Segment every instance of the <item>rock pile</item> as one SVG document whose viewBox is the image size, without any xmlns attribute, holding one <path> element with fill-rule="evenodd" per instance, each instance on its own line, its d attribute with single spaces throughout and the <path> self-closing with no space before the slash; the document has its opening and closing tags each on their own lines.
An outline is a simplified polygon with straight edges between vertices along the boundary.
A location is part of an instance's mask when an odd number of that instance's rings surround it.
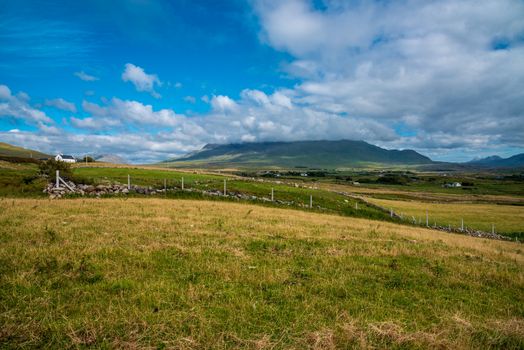
<svg viewBox="0 0 524 350">
<path fill-rule="evenodd" d="M 86 195 L 99 197 L 103 195 L 112 194 L 127 194 L 131 192 L 148 195 L 153 195 L 159 193 L 163 193 L 164 189 L 154 189 L 150 186 L 148 187 L 133 185 L 128 189 L 127 185 L 118 184 L 104 185 L 95 185 L 76 184 L 70 181 L 66 182 L 69 187 L 63 185 L 57 189 L 54 183 L 49 183 L 43 191 L 44 193 L 48 193 L 51 199 L 63 197 L 65 195 L 72 195 L 76 194 L 82 196 Z"/>
<path fill-rule="evenodd" d="M 133 185 L 128 189 L 127 185 L 118 184 L 104 185 L 95 185 L 76 184 L 72 182 L 67 182 L 69 188 L 62 186 L 56 189 L 54 183 L 49 183 L 43 192 L 49 194 L 50 199 L 61 198 L 66 195 L 94 196 L 99 197 L 103 195 L 113 195 L 135 193 L 145 195 L 153 195 L 165 193 L 165 189 L 155 189 L 150 186 L 141 186 Z M 239 192 L 228 191 L 225 198 L 232 198 L 240 200 L 245 200 L 271 202 L 271 199 L 266 197 L 260 197 Z M 190 188 L 183 190 L 186 192 L 194 192 L 209 196 L 217 196 L 224 197 L 223 192 L 218 190 L 202 190 L 195 188 Z M 293 201 L 274 200 L 276 204 L 291 206 L 297 204 Z M 167 192 L 182 191 L 177 187 L 167 189 Z"/>
</svg>

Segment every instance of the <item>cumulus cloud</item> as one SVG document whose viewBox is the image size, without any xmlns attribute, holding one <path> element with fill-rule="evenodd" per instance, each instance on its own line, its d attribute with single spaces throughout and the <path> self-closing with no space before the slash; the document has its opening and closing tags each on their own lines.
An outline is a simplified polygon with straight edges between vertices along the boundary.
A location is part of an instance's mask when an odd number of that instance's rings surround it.
<svg viewBox="0 0 524 350">
<path fill-rule="evenodd" d="M 261 0 L 254 4 L 262 25 L 262 39 L 276 49 L 290 53 L 294 58 L 285 68 L 287 73 L 302 80 L 293 90 L 292 102 L 325 113 L 348 115 L 361 121 L 368 120 L 387 127 L 402 124 L 419 136 L 412 146 L 420 150 L 441 148 L 492 147 L 494 142 L 508 146 L 524 147 L 524 43 L 524 3 L 516 0 L 480 1 L 457 0 L 431 1 L 356 2 L 324 1 L 325 8 L 319 10 L 309 1 L 292 0 L 283 2 Z M 475 141 L 473 145 L 468 142 L 450 142 L 461 138 Z M 398 141 L 407 139 L 398 135 Z M 504 46 L 498 44 L 503 38 Z"/>
<path fill-rule="evenodd" d="M 184 101 L 188 103 L 195 104 L 196 102 L 196 98 L 193 96 L 185 96 L 184 99 Z"/>
<path fill-rule="evenodd" d="M 100 119 L 101 118 L 117 120 L 112 124 L 107 121 L 101 124 L 107 126 L 126 125 L 130 126 L 135 125 L 140 125 L 144 127 L 174 127 L 181 123 L 184 119 L 183 115 L 179 115 L 170 109 L 162 109 L 155 112 L 152 105 L 146 105 L 138 101 L 126 100 L 122 100 L 118 98 L 113 98 L 104 105 L 100 105 L 86 101 L 82 104 L 84 111 L 90 113 L 92 117 Z M 74 121 L 80 126 L 78 119 Z"/>
<path fill-rule="evenodd" d="M 220 95 L 216 96 L 214 95 L 211 99 L 210 104 L 211 102 L 212 108 L 216 111 L 224 112 L 231 111 L 235 111 L 238 107 L 235 101 L 234 101 L 230 98 L 228 96 Z"/>
<path fill-rule="evenodd" d="M 236 101 L 225 95 L 213 96 L 211 103 L 213 108 L 211 113 L 198 118 L 189 117 L 169 109 L 156 110 L 151 106 L 139 102 L 112 98 L 105 106 L 84 101 L 83 110 L 90 113 L 90 117 L 80 120 L 76 118 L 71 119 L 72 124 L 79 128 L 115 130 L 115 126 L 131 127 L 135 125 L 141 129 L 154 131 L 160 128 L 165 133 L 171 135 L 172 139 L 182 143 L 187 142 L 201 146 L 207 143 L 248 142 L 259 141 L 319 139 L 342 139 L 347 138 L 389 141 L 395 138 L 394 130 L 371 120 L 360 120 L 320 111 L 307 107 L 295 106 L 285 90 L 275 92 L 269 95 L 259 90 L 243 90 L 240 99 Z M 120 122 L 112 124 L 107 122 L 109 117 Z"/>
<path fill-rule="evenodd" d="M 138 66 L 136 66 L 130 63 L 127 63 L 122 74 L 122 80 L 126 82 L 131 82 L 135 87 L 137 91 L 149 92 L 152 96 L 156 98 L 160 98 L 162 96 L 154 90 L 155 86 L 161 86 L 162 84 L 157 75 L 153 74 L 149 74 L 145 73 L 144 69 Z"/>
<path fill-rule="evenodd" d="M 188 152 L 198 147 L 198 144 L 194 144 L 190 140 L 178 141 L 172 139 L 172 134 L 126 133 L 121 133 L 116 135 L 98 134 L 77 134 L 65 132 L 58 134 L 39 134 L 35 138 L 35 133 L 23 131 L 17 132 L 0 132 L 0 139 L 11 144 L 19 145 L 51 154 L 61 152 L 79 156 L 89 153 L 109 153 L 118 155 L 136 163 L 151 162 L 171 158 L 182 153 Z"/>
<path fill-rule="evenodd" d="M 43 112 L 33 107 L 28 103 L 29 97 L 25 93 L 16 95 L 12 95 L 11 90 L 5 85 L 0 85 L 0 117 L 9 117 L 26 122 L 30 124 L 47 123 L 53 123 L 52 119 Z"/>
<path fill-rule="evenodd" d="M 95 118 L 89 117 L 81 119 L 74 117 L 70 118 L 71 125 L 75 127 L 80 129 L 97 130 L 105 130 L 110 129 L 121 126 L 121 121 L 109 118 Z"/>
<path fill-rule="evenodd" d="M 57 127 L 52 125 L 48 125 L 41 122 L 39 122 L 37 126 L 41 133 L 41 134 L 46 135 L 58 135 L 62 134 L 62 130 Z"/>
<path fill-rule="evenodd" d="M 99 78 L 95 76 L 91 75 L 88 74 L 83 71 L 79 71 L 74 73 L 75 76 L 84 81 L 90 82 L 99 80 Z"/>
<path fill-rule="evenodd" d="M 76 113 L 77 110 L 75 104 L 71 102 L 67 101 L 62 98 L 58 98 L 56 99 L 46 100 L 45 103 L 47 106 L 51 106 L 61 110 L 68 111 L 74 113 Z"/>
<path fill-rule="evenodd" d="M 318 2 L 293 0 L 285 1 L 260 0 L 253 2 L 261 25 L 261 38 L 269 45 L 293 57 L 282 69 L 298 82 L 291 88 L 277 88 L 265 91 L 251 88 L 241 91 L 239 99 L 219 94 L 199 98 L 212 107 L 207 114 L 189 117 L 169 109 L 160 109 L 137 101 L 115 98 L 96 103 L 85 101 L 81 105 L 86 116 L 69 118 L 71 126 L 83 131 L 77 134 L 40 127 L 51 122 L 45 114 L 30 105 L 28 96 L 13 95 L 7 86 L 0 85 L 0 116 L 17 116 L 39 127 L 38 145 L 45 145 L 47 151 L 70 149 L 70 153 L 85 152 L 86 145 L 92 145 L 93 152 L 114 153 L 134 161 L 143 162 L 170 158 L 199 148 L 208 143 L 337 139 L 361 139 L 389 148 L 413 148 L 440 160 L 454 153 L 470 158 L 476 153 L 524 147 L 524 20 L 524 2 L 517 0 L 376 1 L 372 2 L 324 0 L 322 10 L 315 7 Z M 128 63 L 121 78 L 134 84 L 137 90 L 157 95 L 155 89 L 162 84 L 157 76 Z M 35 135 L 23 131 L 0 133 L 2 139 L 30 146 Z M 186 102 L 193 103 L 197 100 L 188 95 Z"/>
</svg>

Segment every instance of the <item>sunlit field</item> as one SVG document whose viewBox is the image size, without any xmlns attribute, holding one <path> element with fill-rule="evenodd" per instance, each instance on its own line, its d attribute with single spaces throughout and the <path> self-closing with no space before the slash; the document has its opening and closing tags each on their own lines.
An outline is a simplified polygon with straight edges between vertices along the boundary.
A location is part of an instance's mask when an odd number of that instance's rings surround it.
<svg viewBox="0 0 524 350">
<path fill-rule="evenodd" d="M 524 344 L 524 255 L 521 244 L 481 239 L 376 221 L 233 203 L 181 200 L 132 198 L 128 199 L 77 199 L 50 201 L 46 199 L 0 199 L 0 344 L 14 348 L 118 347 L 131 348 L 237 348 L 270 349 L 276 348 L 315 349 L 363 347 L 400 348 L 522 348 Z"/>
<path fill-rule="evenodd" d="M 408 220 L 414 217 L 419 221 L 426 223 L 426 211 L 428 216 L 430 225 L 438 224 L 436 225 L 446 226 L 450 225 L 456 228 L 460 228 L 464 219 L 464 227 L 490 232 L 493 228 L 497 232 L 510 235 L 524 232 L 524 206 L 511 205 L 450 203 L 432 203 L 413 201 L 391 200 L 368 198 L 370 202 L 377 204 L 385 208 L 391 208 L 397 213 L 402 213 Z"/>
</svg>

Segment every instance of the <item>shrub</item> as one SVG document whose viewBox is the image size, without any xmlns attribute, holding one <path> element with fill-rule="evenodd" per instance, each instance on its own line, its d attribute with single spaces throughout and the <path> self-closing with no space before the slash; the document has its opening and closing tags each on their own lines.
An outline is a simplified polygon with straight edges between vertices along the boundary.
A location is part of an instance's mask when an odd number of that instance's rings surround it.
<svg viewBox="0 0 524 350">
<path fill-rule="evenodd" d="M 68 163 L 57 161 L 54 159 L 50 159 L 40 163 L 39 166 L 39 173 L 41 176 L 54 178 L 57 170 L 60 172 L 60 177 L 66 180 L 71 180 L 73 175 L 72 172 L 71 165 Z"/>
<path fill-rule="evenodd" d="M 85 162 L 89 163 L 91 162 L 95 162 L 94 158 L 93 158 L 89 156 L 86 156 L 82 158 L 81 162 L 82 162 L 86 163 Z"/>
<path fill-rule="evenodd" d="M 386 184 L 390 184 L 405 185 L 409 182 L 409 178 L 405 176 L 393 174 L 386 174 L 385 176 L 381 177 L 379 177 L 376 181 L 377 183 Z"/>
</svg>

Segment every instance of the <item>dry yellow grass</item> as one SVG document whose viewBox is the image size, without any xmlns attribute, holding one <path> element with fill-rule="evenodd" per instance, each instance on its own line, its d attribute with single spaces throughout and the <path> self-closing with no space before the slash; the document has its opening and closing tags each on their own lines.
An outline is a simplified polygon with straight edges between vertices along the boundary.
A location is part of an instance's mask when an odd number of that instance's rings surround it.
<svg viewBox="0 0 524 350">
<path fill-rule="evenodd" d="M 160 165 L 150 165 L 128 164 L 119 164 L 102 162 L 88 163 L 78 162 L 72 165 L 73 168 L 120 168 L 139 169 L 152 170 L 169 171 L 177 173 L 181 173 L 213 175 L 226 175 L 231 178 L 241 178 L 238 176 L 229 173 L 233 170 L 229 169 L 217 170 L 212 170 L 197 168 L 180 168 L 164 167 Z"/>
<path fill-rule="evenodd" d="M 89 347 L 198 349 L 203 348 L 295 349 L 386 348 L 476 348 L 494 347 L 519 348 L 524 344 L 524 254 L 521 244 L 481 239 L 374 221 L 233 203 L 131 198 L 127 199 L 76 199 L 55 201 L 32 199 L 0 199 L 0 347 Z"/>
<path fill-rule="evenodd" d="M 0 169 L 20 170 L 29 169 L 34 168 L 34 165 L 29 163 L 14 163 L 0 160 Z"/>
<path fill-rule="evenodd" d="M 493 204 L 439 203 L 429 203 L 425 202 L 368 198 L 367 200 L 385 208 L 391 208 L 398 213 L 403 213 L 404 216 L 412 217 L 412 216 L 425 222 L 426 218 L 426 210 L 428 213 L 430 226 L 436 223 L 443 226 L 451 225 L 456 228 L 461 226 L 461 219 L 464 219 L 464 225 L 471 228 L 490 232 L 494 223 L 497 232 L 511 233 L 514 232 L 524 232 L 524 206 L 502 205 Z"/>
<path fill-rule="evenodd" d="M 457 194 L 445 193 L 401 190 L 388 188 L 386 186 L 374 188 L 361 185 L 352 185 L 324 183 L 317 183 L 316 186 L 322 189 L 334 191 L 346 192 L 359 195 L 370 196 L 390 195 L 407 196 L 420 201 L 425 202 L 458 203 L 465 203 L 488 202 L 508 204 L 524 204 L 524 197 L 505 195 L 470 194 L 466 193 Z"/>
</svg>

